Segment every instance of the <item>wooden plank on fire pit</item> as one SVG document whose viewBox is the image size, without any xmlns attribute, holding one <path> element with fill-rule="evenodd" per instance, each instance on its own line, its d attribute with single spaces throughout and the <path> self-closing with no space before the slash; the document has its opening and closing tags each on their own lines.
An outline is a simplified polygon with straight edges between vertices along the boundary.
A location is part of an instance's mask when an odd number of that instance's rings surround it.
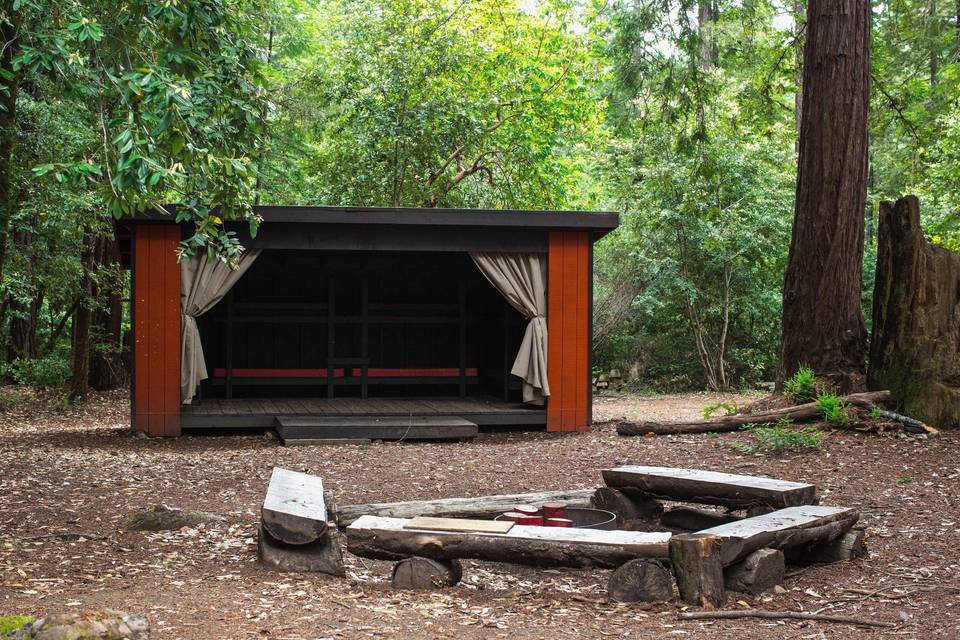
<svg viewBox="0 0 960 640">
<path fill-rule="evenodd" d="M 397 560 L 413 556 L 420 556 L 437 560 L 474 559 L 540 566 L 598 567 L 615 568 L 632 559 L 644 557 L 667 558 L 670 533 L 659 533 L 514 525 L 508 533 L 449 532 L 406 529 L 409 519 L 371 516 L 361 516 L 346 529 L 349 551 L 359 556 L 387 560 Z"/>
<path fill-rule="evenodd" d="M 404 529 L 415 529 L 435 531 L 488 533 L 507 533 L 513 526 L 515 522 L 509 521 L 445 518 L 427 517 L 416 517 L 404 524 Z"/>
<path fill-rule="evenodd" d="M 813 504 L 817 498 L 815 485 L 762 477 L 739 475 L 703 470 L 632 465 L 603 470 L 602 474 L 605 484 L 628 492 L 633 491 L 652 498 L 720 505 L 739 508 L 761 505 L 779 508 Z"/>
<path fill-rule="evenodd" d="M 792 507 L 718 526 L 697 533 L 719 538 L 723 565 L 729 565 L 763 547 L 782 549 L 817 542 L 829 542 L 848 532 L 859 518 L 859 513 L 853 508 L 808 505 Z"/>
</svg>

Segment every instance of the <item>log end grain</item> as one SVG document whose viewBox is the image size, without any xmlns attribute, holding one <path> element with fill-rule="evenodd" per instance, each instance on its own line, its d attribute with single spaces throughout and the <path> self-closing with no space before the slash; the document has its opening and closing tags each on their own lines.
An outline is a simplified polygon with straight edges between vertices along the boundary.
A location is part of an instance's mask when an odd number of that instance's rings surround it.
<svg viewBox="0 0 960 640">
<path fill-rule="evenodd" d="M 323 540 L 303 545 L 290 545 L 276 539 L 261 525 L 258 538 L 258 555 L 261 562 L 267 569 L 284 572 L 315 572 L 340 577 L 345 577 L 341 546 L 337 535 L 327 535 Z"/>
<path fill-rule="evenodd" d="M 411 557 L 400 561 L 394 565 L 391 577 L 392 586 L 397 589 L 434 589 L 456 585 L 462 578 L 462 564 L 456 560 L 450 560 L 444 561 L 421 557 Z"/>
<path fill-rule="evenodd" d="M 673 581 L 671 574 L 659 561 L 647 559 L 634 559 L 622 565 L 611 574 L 608 584 L 608 592 L 610 599 L 620 602 L 663 602 L 671 600 L 674 596 Z"/>
</svg>

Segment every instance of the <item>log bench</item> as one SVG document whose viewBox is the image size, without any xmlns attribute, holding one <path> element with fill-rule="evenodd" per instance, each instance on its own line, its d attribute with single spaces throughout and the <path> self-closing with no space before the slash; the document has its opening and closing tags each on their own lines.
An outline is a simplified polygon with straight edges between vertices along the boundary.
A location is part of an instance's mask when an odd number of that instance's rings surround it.
<svg viewBox="0 0 960 640">
<path fill-rule="evenodd" d="M 616 568 L 635 558 L 667 558 L 671 534 L 515 525 L 507 533 L 458 532 L 403 528 L 412 521 L 408 519 L 364 515 L 353 522 L 346 530 L 348 551 L 358 556 L 383 560 L 400 560 L 414 556 L 444 561 L 464 559 L 474 559 L 537 566 L 551 566 Z"/>
<path fill-rule="evenodd" d="M 258 538 L 258 555 L 265 566 L 276 571 L 304 571 L 325 573 L 341 577 L 345 575 L 336 527 L 328 522 L 327 502 L 321 478 L 280 468 L 274 467 L 261 510 L 261 521 Z"/>
<path fill-rule="evenodd" d="M 631 465 L 602 470 L 604 484 L 629 494 L 639 495 L 644 499 L 660 499 L 717 505 L 740 509 L 758 506 L 766 506 L 778 509 L 815 503 L 817 499 L 815 485 L 762 477 L 739 475 L 710 471 L 663 467 Z"/>
<path fill-rule="evenodd" d="M 764 565 L 772 566 L 774 575 L 779 570 L 782 577 L 783 550 L 829 543 L 846 534 L 859 519 L 859 513 L 851 508 L 805 505 L 781 509 L 770 513 L 720 525 L 694 533 L 674 536 L 669 543 L 670 560 L 681 596 L 690 605 L 718 608 L 722 606 L 725 599 L 725 582 L 730 581 L 741 584 L 766 571 L 756 571 Z M 757 552 L 768 549 L 777 551 L 780 555 L 774 558 L 765 558 L 763 564 Z"/>
</svg>

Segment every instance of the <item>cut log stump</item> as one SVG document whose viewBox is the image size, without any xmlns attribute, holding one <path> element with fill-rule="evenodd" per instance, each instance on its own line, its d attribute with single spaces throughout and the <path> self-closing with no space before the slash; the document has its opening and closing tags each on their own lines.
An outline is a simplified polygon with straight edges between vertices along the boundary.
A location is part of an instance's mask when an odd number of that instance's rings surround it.
<svg viewBox="0 0 960 640">
<path fill-rule="evenodd" d="M 258 555 L 264 566 L 272 570 L 286 572 L 317 572 L 339 577 L 345 576 L 341 547 L 337 535 L 331 532 L 324 540 L 302 545 L 290 545 L 274 539 L 261 524 L 258 540 Z"/>
<path fill-rule="evenodd" d="M 591 504 L 594 508 L 609 511 L 617 515 L 618 524 L 622 529 L 624 524 L 629 521 L 653 519 L 663 510 L 659 502 L 640 496 L 634 497 L 620 490 L 607 487 L 601 487 L 596 490 L 591 500 Z"/>
<path fill-rule="evenodd" d="M 720 543 L 720 539 L 711 535 L 693 533 L 675 536 L 671 538 L 669 545 L 670 561 L 682 600 L 687 604 L 707 608 L 719 608 L 723 606 L 726 596 Z"/>
<path fill-rule="evenodd" d="M 612 572 L 608 584 L 608 592 L 610 599 L 620 602 L 663 602 L 671 600 L 674 596 L 673 581 L 671 574 L 659 561 L 646 559 L 635 559 L 625 563 Z"/>
<path fill-rule="evenodd" d="M 861 529 L 853 529 L 832 541 L 803 545 L 789 549 L 786 557 L 790 564 L 803 566 L 811 564 L 840 562 L 867 556 L 867 550 L 865 540 L 865 532 Z"/>
<path fill-rule="evenodd" d="M 727 568 L 725 572 L 725 587 L 730 590 L 753 594 L 758 594 L 771 590 L 777 585 L 783 582 L 785 571 L 785 562 L 784 553 L 780 550 L 764 548 L 752 553 L 740 562 Z"/>
<path fill-rule="evenodd" d="M 456 585 L 462 578 L 462 564 L 456 560 L 444 561 L 421 557 L 411 557 L 400 561 L 394 565 L 391 578 L 392 586 L 398 589 L 433 589 Z"/>
</svg>

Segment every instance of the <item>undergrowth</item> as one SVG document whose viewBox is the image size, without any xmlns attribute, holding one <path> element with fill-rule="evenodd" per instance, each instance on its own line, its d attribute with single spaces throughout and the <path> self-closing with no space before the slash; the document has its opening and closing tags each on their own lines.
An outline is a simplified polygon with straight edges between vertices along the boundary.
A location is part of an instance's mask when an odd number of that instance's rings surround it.
<svg viewBox="0 0 960 640">
<path fill-rule="evenodd" d="M 850 425 L 850 416 L 843 401 L 837 394 L 824 392 L 818 395 L 816 399 L 818 409 L 824 420 L 832 426 L 839 428 L 844 428 Z"/>
<path fill-rule="evenodd" d="M 808 426 L 801 429 L 791 428 L 792 422 L 789 418 L 782 418 L 775 423 L 768 423 L 754 426 L 748 429 L 754 438 L 754 443 L 735 443 L 730 446 L 744 454 L 762 453 L 766 452 L 779 453 L 790 451 L 808 451 L 819 450 L 822 445 L 823 434 L 814 427 Z"/>
<path fill-rule="evenodd" d="M 6 637 L 34 620 L 32 617 L 20 615 L 0 615 L 0 637 Z"/>
<path fill-rule="evenodd" d="M 796 403 L 801 404 L 813 401 L 817 397 L 816 378 L 813 370 L 806 366 L 801 366 L 797 371 L 784 382 L 784 391 L 785 395 L 790 396 Z"/>
</svg>

